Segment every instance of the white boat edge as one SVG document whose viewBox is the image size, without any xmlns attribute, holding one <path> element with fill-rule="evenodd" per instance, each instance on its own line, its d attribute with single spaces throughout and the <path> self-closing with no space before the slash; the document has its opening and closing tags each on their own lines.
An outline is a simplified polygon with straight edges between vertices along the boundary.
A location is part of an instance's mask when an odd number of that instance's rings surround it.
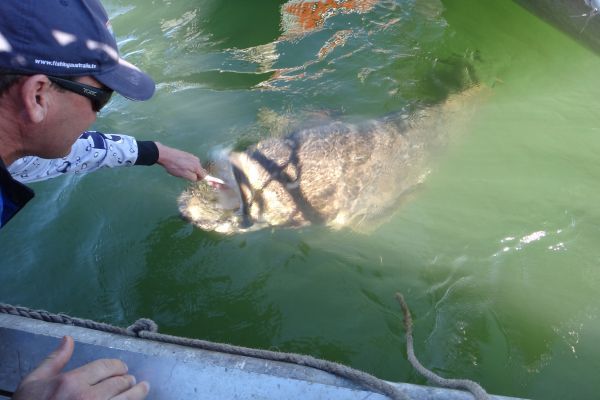
<svg viewBox="0 0 600 400">
<path fill-rule="evenodd" d="M 158 342 L 61 324 L 52 323 L 0 313 L 0 391 L 5 394 L 0 399 L 8 399 L 7 395 L 15 390 L 20 380 L 41 362 L 59 343 L 63 336 L 70 335 L 75 339 L 76 346 L 73 357 L 65 369 L 69 370 L 100 358 L 118 358 L 127 363 L 129 370 L 139 381 L 146 380 L 152 385 L 148 400 L 237 399 L 295 399 L 312 400 L 323 399 L 372 400 L 387 399 L 384 395 L 372 392 L 347 380 L 313 368 L 280 362 L 221 353 Z M 468 392 L 402 383 L 392 383 L 412 400 L 470 400 L 474 397 Z M 515 398 L 500 396 L 490 396 L 496 400 L 515 400 Z"/>
</svg>

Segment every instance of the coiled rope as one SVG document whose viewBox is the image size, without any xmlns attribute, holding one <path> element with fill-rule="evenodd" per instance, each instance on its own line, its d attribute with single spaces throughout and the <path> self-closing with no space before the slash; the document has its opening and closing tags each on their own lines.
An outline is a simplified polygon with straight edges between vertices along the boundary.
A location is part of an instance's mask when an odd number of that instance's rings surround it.
<svg viewBox="0 0 600 400">
<path fill-rule="evenodd" d="M 195 348 L 229 354 L 295 364 L 310 367 L 327 372 L 346 379 L 395 400 L 410 400 L 407 394 L 392 384 L 362 371 L 337 363 L 299 354 L 257 349 L 212 342 L 203 340 L 186 338 L 158 333 L 158 325 L 150 319 L 145 318 L 139 319 L 129 327 L 123 328 L 91 320 L 72 317 L 62 313 L 56 314 L 41 310 L 34 310 L 24 307 L 0 303 L 0 313 L 30 318 L 47 322 L 56 323 L 92 329 L 105 332 Z M 404 326 L 406 330 L 407 352 L 409 361 L 416 370 L 434 384 L 441 387 L 469 390 L 477 400 L 490 400 L 489 396 L 482 387 L 473 381 L 462 379 L 446 379 L 439 376 L 427 369 L 419 362 L 414 353 L 412 331 L 412 318 L 407 304 L 401 294 L 397 292 L 396 297 L 400 303 L 404 317 Z"/>
</svg>

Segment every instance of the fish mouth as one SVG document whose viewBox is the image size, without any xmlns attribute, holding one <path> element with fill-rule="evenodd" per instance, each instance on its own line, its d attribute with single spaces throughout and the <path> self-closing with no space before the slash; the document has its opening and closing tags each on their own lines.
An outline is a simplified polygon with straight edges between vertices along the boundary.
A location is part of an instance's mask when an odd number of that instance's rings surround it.
<svg viewBox="0 0 600 400">
<path fill-rule="evenodd" d="M 250 212 L 252 206 L 253 192 L 251 183 L 253 171 L 246 171 L 248 165 L 240 160 L 244 155 L 224 149 L 215 151 L 212 155 L 211 161 L 207 166 L 208 173 L 222 180 L 225 183 L 217 187 L 204 180 L 190 187 L 178 197 L 179 207 L 182 216 L 204 231 L 210 231 L 227 235 L 252 231 L 260 228 L 261 224 L 254 220 Z"/>
<path fill-rule="evenodd" d="M 252 195 L 247 192 L 251 186 L 246 175 L 235 160 L 237 160 L 236 153 L 223 150 L 218 153 L 215 157 L 212 167 L 216 176 L 220 177 L 226 184 L 222 187 L 216 190 L 216 194 L 218 205 L 222 210 L 232 212 L 232 226 L 224 226 L 218 227 L 214 230 L 218 232 L 235 231 L 246 231 L 251 230 L 254 224 L 250 216 L 249 211 L 250 204 L 248 197 Z"/>
</svg>

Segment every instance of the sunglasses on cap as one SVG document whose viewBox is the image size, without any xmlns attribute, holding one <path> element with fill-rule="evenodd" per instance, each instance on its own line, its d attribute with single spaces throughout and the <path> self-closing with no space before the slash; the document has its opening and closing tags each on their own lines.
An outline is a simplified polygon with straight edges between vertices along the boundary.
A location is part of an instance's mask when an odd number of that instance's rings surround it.
<svg viewBox="0 0 600 400">
<path fill-rule="evenodd" d="M 108 103 L 114 91 L 95 87 L 71 80 L 52 76 L 48 76 L 49 80 L 64 89 L 82 96 L 86 97 L 91 100 L 93 111 L 98 112 Z"/>
</svg>

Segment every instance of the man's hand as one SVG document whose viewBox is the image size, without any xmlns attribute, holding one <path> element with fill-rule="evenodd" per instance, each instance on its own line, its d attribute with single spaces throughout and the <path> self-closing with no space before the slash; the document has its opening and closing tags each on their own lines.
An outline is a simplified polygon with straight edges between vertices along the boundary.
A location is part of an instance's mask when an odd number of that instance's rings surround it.
<svg viewBox="0 0 600 400">
<path fill-rule="evenodd" d="M 13 396 L 12 400 L 76 400 L 80 399 L 101 400 L 140 400 L 145 398 L 150 390 L 147 382 L 136 383 L 135 378 L 131 375 L 127 375 L 127 367 L 122 361 L 105 359 L 95 361 L 79 368 L 65 373 L 60 373 L 71 357 L 74 349 L 74 340 L 66 335 L 58 348 L 32 372 L 22 381 Z"/>
<path fill-rule="evenodd" d="M 168 173 L 174 176 L 184 178 L 193 181 L 197 181 L 203 179 L 207 173 L 203 168 L 198 157 L 190 153 L 169 147 L 158 142 L 155 142 L 159 152 L 158 164 L 164 167 Z"/>
</svg>

